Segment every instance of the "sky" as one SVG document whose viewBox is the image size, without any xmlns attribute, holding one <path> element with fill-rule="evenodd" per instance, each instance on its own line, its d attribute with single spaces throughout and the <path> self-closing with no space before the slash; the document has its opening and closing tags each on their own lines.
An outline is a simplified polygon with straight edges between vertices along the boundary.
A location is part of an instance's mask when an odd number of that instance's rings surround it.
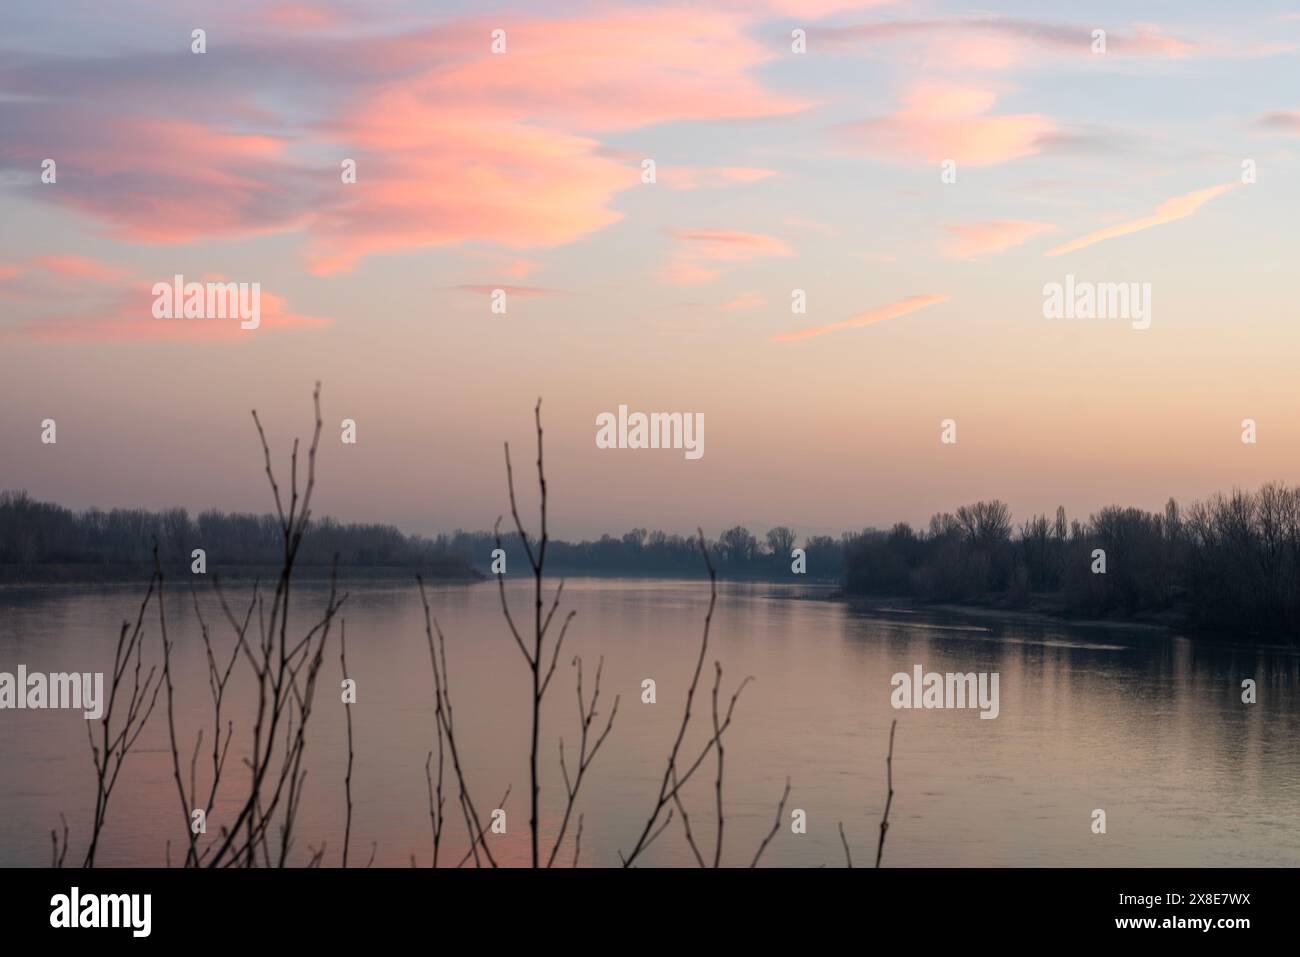
<svg viewBox="0 0 1300 957">
<path fill-rule="evenodd" d="M 72 506 L 271 510 L 251 409 L 258 410 L 281 468 L 294 436 L 310 436 L 312 384 L 321 380 L 323 423 L 315 512 L 422 533 L 489 527 L 507 507 L 502 442 L 512 443 L 525 508 L 532 504 L 533 404 L 542 396 L 553 535 L 578 538 L 640 526 L 681 532 L 790 524 L 800 535 L 912 521 L 983 498 L 1003 498 L 1019 519 L 1063 505 L 1073 518 L 1113 503 L 1151 508 L 1300 475 L 1300 342 L 1293 285 L 1300 242 L 1300 7 L 1281 3 L 997 4 L 758 0 L 710 3 L 126 2 L 4 5 L 0 29 L 0 485 Z M 154 285 L 176 276 L 260 284 L 262 322 L 154 318 Z M 596 447 L 596 417 L 619 409 L 704 415 L 706 452 Z M 1068 279 L 1150 289 L 1149 328 L 1123 318 L 1046 318 L 1045 287 Z M 41 442 L 43 420 L 57 422 L 57 442 Z M 356 422 L 356 443 L 342 442 L 342 420 Z M 1242 442 L 1244 419 L 1254 419 L 1257 442 Z M 944 420 L 955 422 L 956 443 L 941 442 Z"/>
</svg>

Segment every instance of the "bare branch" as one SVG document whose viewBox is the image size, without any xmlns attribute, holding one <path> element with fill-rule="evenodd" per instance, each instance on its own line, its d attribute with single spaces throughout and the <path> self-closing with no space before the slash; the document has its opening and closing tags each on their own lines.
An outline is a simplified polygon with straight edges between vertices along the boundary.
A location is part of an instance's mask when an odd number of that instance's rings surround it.
<svg viewBox="0 0 1300 957">
<path fill-rule="evenodd" d="M 766 848 L 781 826 L 783 822 L 785 806 L 790 792 L 791 782 L 787 776 L 784 790 L 778 806 L 773 826 L 761 843 L 750 866 L 752 868 L 756 868 Z"/>
<path fill-rule="evenodd" d="M 887 756 L 887 799 L 880 827 L 880 833 L 875 867 L 880 868 L 886 834 L 889 826 L 888 817 L 894 793 L 892 782 L 892 760 L 897 719 L 894 719 L 891 724 L 889 750 Z"/>
</svg>

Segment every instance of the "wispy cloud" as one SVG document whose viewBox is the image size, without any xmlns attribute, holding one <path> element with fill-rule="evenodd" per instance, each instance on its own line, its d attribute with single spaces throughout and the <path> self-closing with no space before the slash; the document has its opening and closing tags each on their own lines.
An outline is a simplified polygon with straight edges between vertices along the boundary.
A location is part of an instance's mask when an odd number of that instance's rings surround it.
<svg viewBox="0 0 1300 957">
<path fill-rule="evenodd" d="M 296 331 L 320 328 L 331 323 L 330 318 L 294 313 L 284 298 L 260 288 L 260 323 L 256 333 L 241 328 L 239 321 L 159 319 L 153 317 L 153 286 L 157 280 L 170 281 L 172 277 L 134 278 L 130 269 L 104 261 L 78 255 L 44 255 L 19 263 L 0 263 L 0 293 L 16 297 L 28 305 L 57 302 L 61 312 L 35 315 L 0 329 L 0 337 L 59 342 L 133 341 L 231 341 L 263 335 L 268 331 Z M 203 281 L 228 281 L 226 277 L 215 273 L 203 276 Z"/>
<path fill-rule="evenodd" d="M 920 64 L 946 69 L 1004 70 L 1030 63 L 1069 57 L 1090 59 L 1093 26 L 986 15 L 938 20 L 899 20 L 825 28 L 817 32 L 820 40 L 843 50 L 861 47 L 874 50 L 885 44 L 901 44 L 917 50 Z M 1107 55 L 1146 59 L 1179 59 L 1208 51 L 1206 45 L 1168 35 L 1158 24 L 1136 23 L 1125 29 L 1107 29 Z"/>
<path fill-rule="evenodd" d="M 734 166 L 710 167 L 668 166 L 658 169 L 657 179 L 678 190 L 689 190 L 755 183 L 777 175 L 776 170 Z"/>
<path fill-rule="evenodd" d="M 1256 118 L 1255 125 L 1265 131 L 1293 137 L 1300 137 L 1300 110 L 1279 110 L 1266 113 Z"/>
<path fill-rule="evenodd" d="M 755 308 L 762 305 L 764 301 L 762 297 L 756 293 L 746 293 L 729 300 L 723 303 L 720 308 L 727 311 L 745 310 Z"/>
<path fill-rule="evenodd" d="M 824 326 L 809 328 L 789 333 L 775 335 L 769 340 L 775 343 L 789 342 L 818 336 L 850 328 L 865 326 L 906 315 L 929 306 L 946 301 L 951 297 L 943 294 L 925 294 L 910 297 L 864 312 L 848 320 Z"/>
<path fill-rule="evenodd" d="M 953 237 L 943 244 L 944 254 L 950 258 L 965 260 L 999 253 L 1022 244 L 1037 235 L 1055 228 L 1052 224 L 1031 221 L 1011 220 L 987 220 L 949 224 L 943 228 Z"/>
<path fill-rule="evenodd" d="M 454 288 L 459 291 L 490 295 L 497 290 L 503 291 L 509 295 L 527 298 L 564 295 L 562 291 L 539 287 L 512 285 L 475 284 L 457 284 Z"/>
<path fill-rule="evenodd" d="M 784 242 L 770 235 L 723 229 L 667 230 L 678 242 L 668 264 L 660 273 L 660 278 L 665 282 L 676 285 L 692 285 L 710 282 L 717 277 L 717 264 L 744 262 L 763 258 L 792 256 L 792 251 Z"/>
<path fill-rule="evenodd" d="M 1191 216 L 1205 203 L 1237 187 L 1240 183 L 1232 182 L 1202 189 L 1168 200 L 1160 205 L 1152 215 L 1124 222 L 1089 233 L 1084 236 L 1048 250 L 1044 256 L 1056 257 L 1094 244 L 1179 220 Z"/>
<path fill-rule="evenodd" d="M 1055 131 L 1051 118 L 1036 114 L 990 114 L 998 95 L 991 90 L 938 83 L 926 83 L 913 87 L 907 94 L 902 108 L 889 116 L 842 125 L 838 131 L 848 142 L 876 155 L 896 161 L 937 163 L 950 159 L 962 165 L 979 166 L 994 165 L 1038 152 L 1045 137 Z"/>
</svg>

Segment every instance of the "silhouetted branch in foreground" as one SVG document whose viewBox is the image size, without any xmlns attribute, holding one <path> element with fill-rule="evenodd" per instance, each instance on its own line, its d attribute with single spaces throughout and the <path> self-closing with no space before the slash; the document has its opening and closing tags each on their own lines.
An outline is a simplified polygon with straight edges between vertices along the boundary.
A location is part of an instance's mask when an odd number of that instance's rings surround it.
<svg viewBox="0 0 1300 957">
<path fill-rule="evenodd" d="M 64 867 L 68 846 L 68 834 L 69 830 L 65 815 L 60 811 L 60 820 L 62 824 L 62 840 L 60 844 L 59 832 L 55 829 L 51 829 L 52 851 L 51 867 L 55 869 Z"/>
<path fill-rule="evenodd" d="M 354 757 L 353 736 L 353 728 L 350 705 L 345 703 L 348 749 L 348 759 L 345 777 L 346 813 L 344 842 L 342 854 L 342 867 L 347 868 L 353 810 L 353 806 L 351 786 Z M 340 657 L 341 673 L 344 681 L 349 680 L 346 658 L 346 619 L 342 619 L 340 629 Z"/>
<path fill-rule="evenodd" d="M 576 686 L 580 727 L 580 735 L 578 761 L 574 776 L 571 781 L 565 758 L 563 738 L 559 741 L 560 763 L 566 791 L 566 808 L 558 833 L 547 862 L 548 867 L 552 866 L 562 844 L 576 801 L 579 790 L 587 769 L 612 729 L 620 698 L 616 696 L 608 719 L 603 730 L 595 739 L 589 751 L 588 744 L 591 727 L 597 713 L 596 708 L 600 693 L 600 684 L 604 661 L 603 657 L 599 660 L 596 672 L 592 697 L 589 705 L 584 701 L 582 659 L 576 655 L 572 662 L 577 670 Z M 575 846 L 575 863 L 578 851 Z"/>
<path fill-rule="evenodd" d="M 894 739 L 897 723 L 897 718 L 891 722 L 889 751 L 886 758 L 887 772 L 887 799 L 881 822 L 879 840 L 876 859 L 876 868 L 880 867 L 886 835 L 889 825 L 888 818 L 894 794 L 892 783 L 892 763 Z"/>
<path fill-rule="evenodd" d="M 303 766 L 307 729 L 330 630 L 348 596 L 338 596 L 336 557 L 324 612 L 302 637 L 290 637 L 289 617 L 294 570 L 310 520 L 316 457 L 322 427 L 319 383 L 313 394 L 315 427 L 307 458 L 306 482 L 299 489 L 299 441 L 292 444 L 288 485 L 282 487 L 271 464 L 269 444 L 256 411 L 253 416 L 276 509 L 275 523 L 282 540 L 282 565 L 273 594 L 254 582 L 246 609 L 236 614 L 218 578 L 212 586 L 235 640 L 220 657 L 194 587 L 190 594 L 201 638 L 212 705 L 210 739 L 200 727 L 184 772 L 175 708 L 184 691 L 175 687 L 174 648 L 165 607 L 163 565 L 155 548 L 153 574 L 134 626 L 122 624 L 99 741 L 89 732 L 97 780 L 96 807 L 84 865 L 93 867 L 110 797 L 126 757 L 137 740 L 164 688 L 172 776 L 186 829 L 186 867 L 286 866 L 290 857 L 307 774 Z M 698 544 L 710 578 L 710 600 L 683 714 L 650 815 L 630 851 L 619 856 L 628 868 L 666 831 L 678 811 L 697 862 L 707 867 L 680 793 L 713 751 L 716 757 L 714 867 L 721 867 L 726 823 L 723 788 L 726 763 L 723 742 L 741 695 L 752 678 L 743 679 L 722 707 L 723 668 L 715 661 L 709 737 L 688 755 L 685 744 L 708 647 L 717 594 L 717 574 L 701 530 Z M 541 708 L 575 612 L 569 611 L 549 643 L 564 587 L 561 581 L 547 607 L 544 597 L 548 506 L 539 401 L 535 408 L 541 537 L 530 541 L 519 516 L 508 444 L 505 453 L 511 512 L 533 574 L 534 624 L 526 641 L 512 617 L 503 581 L 499 581 L 500 601 L 510 632 L 530 668 L 532 683 L 530 766 L 530 838 L 532 866 L 541 867 L 539 752 Z M 446 833 L 445 765 L 450 762 L 469 846 L 458 865 L 498 866 L 467 780 L 465 757 L 459 745 L 450 691 L 445 637 L 431 611 L 423 579 L 417 575 L 434 680 L 438 768 L 435 782 L 432 747 L 425 762 L 435 868 Z M 566 806 L 543 866 L 552 867 L 559 858 L 576 812 L 572 865 L 579 865 L 585 820 L 577 804 L 591 764 L 611 734 L 621 698 L 616 695 L 606 717 L 600 709 L 604 660 L 598 660 L 588 698 L 583 658 L 572 656 L 579 721 L 576 751 L 558 743 Z M 221 792 L 236 723 L 224 715 L 228 688 L 241 658 L 251 671 L 255 703 L 249 748 L 239 756 L 247 771 L 246 794 L 234 800 Z M 348 747 L 342 865 L 348 867 L 353 819 L 354 730 L 350 710 L 345 713 Z M 143 673 L 143 622 L 150 600 L 157 600 L 163 663 Z M 756 866 L 779 829 L 791 788 L 788 777 L 772 824 L 749 865 Z M 66 819 L 61 833 L 51 830 L 52 865 L 61 866 L 69 849 Z M 218 806 L 226 815 L 215 838 L 200 838 Z M 349 679 L 345 623 L 340 626 L 340 666 L 345 685 Z M 327 844 L 307 847 L 306 867 L 322 866 Z M 200 786 L 200 756 L 205 754 L 205 784 Z M 510 795 L 509 785 L 498 806 L 503 808 Z M 378 845 L 373 842 L 368 868 L 373 863 Z M 172 840 L 165 842 L 168 867 Z M 113 723 L 124 708 L 122 726 Z"/>
<path fill-rule="evenodd" d="M 889 745 L 886 761 L 887 771 L 887 798 L 881 821 L 875 867 L 880 868 L 886 834 L 889 826 L 888 819 L 894 793 L 892 782 L 892 762 L 897 719 L 891 722 Z M 842 822 L 839 822 L 839 831 L 848 867 L 853 868 L 852 858 Z"/>
<path fill-rule="evenodd" d="M 295 563 L 311 517 L 310 504 L 315 485 L 315 462 L 322 428 L 319 383 L 312 394 L 315 414 L 313 438 L 308 453 L 306 482 L 300 491 L 298 479 L 298 439 L 294 440 L 290 459 L 289 502 L 287 511 L 271 461 L 269 446 L 256 410 L 252 414 L 262 445 L 265 469 L 274 498 L 283 545 L 283 561 L 269 611 L 257 585 L 242 621 L 233 614 L 218 583 L 213 582 L 223 609 L 234 630 L 236 638 L 229 665 L 218 670 L 208 629 L 197 599 L 195 605 L 207 655 L 210 689 L 214 702 L 213 770 L 205 808 L 195 808 L 198 793 L 196 767 L 202 732 L 194 748 L 188 792 L 181 773 L 180 746 L 174 720 L 175 691 L 172 676 L 172 641 L 168 636 L 162 591 L 162 572 L 159 564 L 159 619 L 163 643 L 168 722 L 174 778 L 187 832 L 186 866 L 253 866 L 259 859 L 267 866 L 285 866 L 289 856 L 306 776 L 302 766 L 308 724 L 325 649 L 335 615 L 347 598 L 337 596 L 337 558 L 332 572 L 326 609 L 318 622 L 296 641 L 289 636 L 290 595 Z M 257 705 L 250 752 L 243 760 L 249 771 L 248 793 L 233 818 L 222 823 L 218 837 L 201 850 L 192 819 L 194 811 L 203 809 L 205 822 L 215 805 L 234 723 L 229 724 L 225 746 L 221 748 L 221 704 L 233 664 L 241 653 L 248 663 L 257 688 Z M 258 635 L 250 641 L 249 630 L 256 609 Z M 278 846 L 273 858 L 270 839 L 278 827 Z"/>
<path fill-rule="evenodd" d="M 481 866 L 478 852 L 480 844 L 490 867 L 497 867 L 496 862 L 487 843 L 483 840 L 484 830 L 476 808 L 470 795 L 455 737 L 454 712 L 450 698 L 444 636 L 436 620 L 432 618 L 423 581 L 417 577 L 424 611 L 427 640 L 435 682 L 435 722 L 439 743 L 439 778 L 436 812 L 431 798 L 431 815 L 434 819 L 434 867 L 445 821 L 441 811 L 442 756 L 444 740 L 459 786 L 459 801 L 470 839 L 470 852 L 477 866 Z"/>
<path fill-rule="evenodd" d="M 157 581 L 161 589 L 161 581 L 156 576 L 151 580 L 134 625 L 123 621 L 116 646 L 109 691 L 99 726 L 101 741 L 96 745 L 93 723 L 86 724 L 96 775 L 96 799 L 90 839 L 82 866 L 93 867 L 112 792 L 127 756 L 147 722 L 157 701 L 161 680 L 156 680 L 156 666 L 152 666 L 141 682 L 143 618 Z M 125 714 L 121 726 L 114 731 L 112 721 L 120 691 L 126 691 Z M 65 821 L 63 851 L 55 855 L 60 865 L 66 854 L 67 830 Z M 128 670 L 131 674 L 129 691 L 124 683 Z"/>
<path fill-rule="evenodd" d="M 511 511 L 518 535 L 534 577 L 534 623 L 531 649 L 527 646 L 510 613 L 502 575 L 498 575 L 499 592 L 504 615 L 513 637 L 530 668 L 532 683 L 532 713 L 529 755 L 530 781 L 530 842 L 532 867 L 540 867 L 539 834 L 540 784 L 538 770 L 542 702 L 556 667 L 562 645 L 575 612 L 569 612 L 551 649 L 547 665 L 545 641 L 563 593 L 563 580 L 559 584 L 548 612 L 543 616 L 544 571 L 548 542 L 547 510 L 548 498 L 544 468 L 543 433 L 540 416 L 541 398 L 534 407 L 537 444 L 537 468 L 539 495 L 540 536 L 535 550 L 520 518 L 516 499 L 509 443 L 504 446 L 507 481 Z M 498 548 L 502 548 L 500 529 L 501 518 L 497 519 L 494 533 Z M 554 859 L 554 850 L 548 862 Z"/>
<path fill-rule="evenodd" d="M 481 843 L 486 854 L 486 834 L 481 830 L 474 837 L 470 848 L 458 863 L 457 868 L 463 867 L 471 857 L 477 855 L 477 848 Z M 506 789 L 502 797 L 497 804 L 496 807 L 500 809 L 504 809 L 512 789 L 512 785 L 507 785 Z M 492 866 L 496 866 L 494 862 Z"/>
<path fill-rule="evenodd" d="M 710 599 L 705 618 L 699 654 L 688 690 L 681 724 L 669 755 L 656 801 L 635 844 L 627 854 L 619 853 L 623 866 L 630 867 L 670 823 L 675 809 L 681 817 L 688 844 L 699 866 L 707 865 L 690 826 L 689 817 L 680 796 L 681 790 L 698 769 L 711 751 L 717 751 L 717 773 L 715 781 L 716 831 L 713 866 L 720 867 L 725 819 L 722 796 L 724 761 L 722 743 L 724 734 L 731 724 L 738 699 L 753 677 L 746 677 L 735 690 L 724 713 L 719 710 L 719 695 L 723 672 L 720 662 L 715 661 L 715 679 L 712 692 L 712 735 L 697 756 L 688 765 L 682 762 L 682 747 L 692 716 L 692 706 L 707 653 L 710 630 L 717 597 L 716 571 L 709 554 L 705 535 L 699 529 L 699 546 L 710 580 Z M 775 831 L 775 827 L 761 844 L 751 866 L 755 866 Z M 778 825 L 789 790 L 789 780 L 778 810 Z M 670 802 L 675 806 L 663 815 L 664 810 Z"/>
</svg>

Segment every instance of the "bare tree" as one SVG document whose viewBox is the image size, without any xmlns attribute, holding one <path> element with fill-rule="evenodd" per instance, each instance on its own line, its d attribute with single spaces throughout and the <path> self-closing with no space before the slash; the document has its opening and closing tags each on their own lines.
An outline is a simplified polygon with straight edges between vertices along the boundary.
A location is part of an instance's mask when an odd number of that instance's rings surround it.
<svg viewBox="0 0 1300 957">
<path fill-rule="evenodd" d="M 624 868 L 630 868 L 638 858 L 663 832 L 670 824 L 675 810 L 681 817 L 688 844 L 700 867 L 707 866 L 690 825 L 689 818 L 679 793 L 712 751 L 717 754 L 715 788 L 716 836 L 712 866 L 720 867 L 725 819 L 722 796 L 724 760 L 722 739 L 732 722 L 737 701 L 752 677 L 745 678 L 736 689 L 724 712 L 718 704 L 723 671 L 720 662 L 715 661 L 715 679 L 712 692 L 712 735 L 692 761 L 683 755 L 683 744 L 691 722 L 693 702 L 707 654 L 710 630 L 717 599 L 716 572 L 709 554 L 705 535 L 699 529 L 699 546 L 710 579 L 710 599 L 705 618 L 699 654 L 688 690 L 681 723 L 668 758 L 657 797 L 645 824 L 631 850 L 620 855 Z M 789 792 L 789 779 L 777 812 L 777 824 L 760 845 L 751 866 L 756 866 L 779 824 Z"/>
<path fill-rule="evenodd" d="M 766 542 L 769 550 L 775 557 L 788 557 L 794 546 L 796 539 L 795 531 L 786 526 L 778 526 L 766 532 Z"/>
<path fill-rule="evenodd" d="M 450 756 L 459 787 L 459 801 L 470 840 L 470 850 L 465 859 L 472 856 L 477 866 L 481 866 L 479 851 L 480 845 L 489 866 L 496 868 L 497 864 L 484 838 L 484 831 L 476 806 L 471 798 L 455 736 L 454 711 L 451 702 L 445 648 L 445 638 L 438 623 L 431 615 L 423 580 L 418 578 L 425 618 L 426 634 L 435 682 L 435 721 L 438 738 L 439 762 L 437 792 L 435 798 L 428 761 L 426 761 L 426 775 L 430 784 L 430 812 L 434 835 L 434 852 L 433 867 L 437 866 L 439 848 L 444 831 L 443 798 L 442 791 L 444 742 Z M 504 797 L 498 807 L 504 804 Z"/>
<path fill-rule="evenodd" d="M 160 687 L 155 666 L 151 666 L 142 681 L 143 616 L 154 591 L 155 579 L 151 580 L 133 627 L 127 622 L 122 623 L 116 647 L 108 696 L 99 727 L 101 740 L 97 745 L 91 722 L 86 723 L 96 775 L 96 799 L 90 839 L 83 864 L 87 868 L 94 866 L 100 837 L 104 827 L 111 795 L 127 756 L 146 724 L 156 703 Z M 55 846 L 55 866 L 61 866 L 67 851 L 68 831 L 64 820 L 62 852 L 53 831 Z M 125 693 L 124 710 L 120 727 L 113 729 L 113 718 L 119 704 L 119 693 Z M 129 670 L 130 688 L 125 682 Z"/>
<path fill-rule="evenodd" d="M 283 561 L 269 610 L 255 585 L 249 611 L 241 621 L 231 611 L 217 583 L 218 594 L 236 637 L 231 663 L 241 654 L 249 664 L 258 694 L 250 753 L 244 760 L 249 772 L 248 792 L 232 820 L 221 824 L 219 836 L 200 851 L 192 820 L 198 790 L 194 772 L 202 735 L 195 746 L 188 791 L 181 771 L 180 744 L 175 725 L 172 662 L 173 641 L 168 636 L 159 566 L 159 621 L 162 634 L 168 722 L 174 777 L 187 835 L 186 866 L 254 866 L 259 860 L 267 866 L 284 866 L 289 857 L 306 774 L 302 767 L 308 721 L 332 621 L 346 598 L 337 595 L 337 557 L 332 571 L 326 608 L 319 621 L 298 640 L 289 636 L 291 585 L 296 559 L 311 518 L 310 504 L 315 485 L 315 465 L 321 427 L 319 382 L 313 393 L 315 420 L 313 438 L 308 452 L 306 481 L 300 493 L 298 478 L 298 439 L 293 444 L 290 460 L 289 507 L 285 511 L 265 435 L 256 411 L 252 413 L 264 453 L 265 468 L 276 505 L 279 529 L 283 542 Z M 221 701 L 230 667 L 218 675 L 206 624 L 196 601 L 195 607 L 208 653 L 210 688 L 214 698 L 214 756 L 220 728 Z M 214 806 L 224 764 L 224 751 L 216 757 L 204 819 Z M 258 634 L 250 641 L 250 623 L 256 609 Z"/>
<path fill-rule="evenodd" d="M 541 398 L 534 407 L 537 442 L 537 470 L 539 493 L 540 536 L 534 548 L 520 518 L 515 493 L 509 443 L 505 443 L 505 459 L 511 511 L 519 538 L 534 576 L 534 620 L 531 649 L 525 642 L 511 615 L 505 589 L 504 576 L 498 575 L 501 605 L 510 631 L 530 670 L 532 681 L 532 712 L 529 751 L 530 786 L 530 833 L 531 863 L 534 868 L 541 866 L 539 843 L 539 818 L 540 784 L 538 770 L 542 702 L 554 673 L 568 628 L 576 612 L 570 611 L 565 617 L 557 637 L 547 653 L 546 638 L 558 608 L 564 584 L 562 579 L 544 616 L 544 571 L 548 541 L 547 514 L 548 495 L 543 462 L 543 433 L 540 416 Z M 502 548 L 499 519 L 494 530 L 497 547 Z"/>
</svg>

